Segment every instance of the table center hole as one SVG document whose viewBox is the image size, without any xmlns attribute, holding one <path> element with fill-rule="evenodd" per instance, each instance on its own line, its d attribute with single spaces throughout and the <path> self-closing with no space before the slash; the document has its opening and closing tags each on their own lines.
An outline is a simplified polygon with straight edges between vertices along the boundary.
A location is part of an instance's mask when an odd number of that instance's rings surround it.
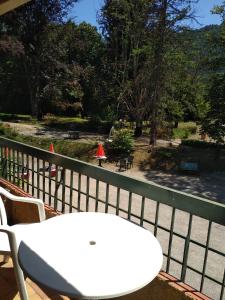
<svg viewBox="0 0 225 300">
<path fill-rule="evenodd" d="M 89 241 L 90 246 L 91 245 L 95 245 L 97 243 L 94 241 Z"/>
</svg>

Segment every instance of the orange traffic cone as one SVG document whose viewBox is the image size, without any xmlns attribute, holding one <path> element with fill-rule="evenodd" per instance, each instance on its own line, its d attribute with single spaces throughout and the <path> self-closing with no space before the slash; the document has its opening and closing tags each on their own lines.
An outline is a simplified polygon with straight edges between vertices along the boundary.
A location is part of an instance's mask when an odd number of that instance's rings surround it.
<svg viewBox="0 0 225 300">
<path fill-rule="evenodd" d="M 54 153 L 54 147 L 53 143 L 51 143 L 49 149 L 49 151 Z"/>
<path fill-rule="evenodd" d="M 102 145 L 103 144 L 99 144 L 98 147 L 95 157 L 97 158 L 99 162 L 99 166 L 101 167 L 102 166 L 101 162 L 102 164 L 102 160 L 106 159 L 105 153 Z"/>
<path fill-rule="evenodd" d="M 96 158 L 103 159 L 105 159 L 106 158 L 104 150 L 102 144 L 99 144 L 98 147 L 96 154 Z"/>
</svg>

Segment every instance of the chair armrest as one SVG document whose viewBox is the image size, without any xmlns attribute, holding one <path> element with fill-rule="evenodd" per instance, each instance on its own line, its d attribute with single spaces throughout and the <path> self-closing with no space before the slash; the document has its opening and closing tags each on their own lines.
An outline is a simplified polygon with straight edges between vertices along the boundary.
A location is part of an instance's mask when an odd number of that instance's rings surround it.
<svg viewBox="0 0 225 300">
<path fill-rule="evenodd" d="M 10 226 L 4 225 L 6 226 L 2 225 L 0 227 L 0 232 L 6 233 L 8 236 L 9 243 L 10 245 L 11 253 L 12 255 L 14 251 L 14 254 L 17 253 L 18 250 L 16 238 L 14 231 L 10 229 Z"/>
<path fill-rule="evenodd" d="M 31 203 L 37 205 L 39 214 L 39 217 L 41 222 L 46 219 L 44 205 L 43 201 L 41 199 L 26 197 L 16 196 L 10 193 L 6 190 L 4 188 L 0 187 L 0 195 L 4 195 L 7 199 L 14 201 L 18 201 L 27 203 Z"/>
</svg>

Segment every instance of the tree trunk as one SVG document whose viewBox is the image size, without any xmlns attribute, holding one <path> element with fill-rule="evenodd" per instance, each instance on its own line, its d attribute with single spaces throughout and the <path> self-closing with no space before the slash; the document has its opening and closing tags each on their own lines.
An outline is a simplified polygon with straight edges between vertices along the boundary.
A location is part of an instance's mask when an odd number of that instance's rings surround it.
<svg viewBox="0 0 225 300">
<path fill-rule="evenodd" d="M 157 129 L 156 120 L 154 120 L 156 119 L 152 120 L 150 128 L 150 144 L 151 146 L 155 146 L 156 145 L 157 135 Z"/>
<path fill-rule="evenodd" d="M 154 61 L 155 69 L 153 73 L 154 89 L 154 93 L 152 99 L 152 103 L 151 107 L 152 113 L 151 112 L 150 131 L 150 145 L 155 147 L 157 135 L 158 112 L 162 94 L 163 91 L 164 69 L 163 63 L 165 46 L 166 26 L 167 12 L 168 4 L 168 0 L 162 0 L 162 4 L 159 10 L 159 16 L 158 25 L 156 31 L 156 40 L 154 52 Z"/>
<path fill-rule="evenodd" d="M 134 132 L 135 137 L 139 137 L 142 136 L 143 126 L 143 122 L 141 121 L 136 121 L 136 124 Z"/>
</svg>

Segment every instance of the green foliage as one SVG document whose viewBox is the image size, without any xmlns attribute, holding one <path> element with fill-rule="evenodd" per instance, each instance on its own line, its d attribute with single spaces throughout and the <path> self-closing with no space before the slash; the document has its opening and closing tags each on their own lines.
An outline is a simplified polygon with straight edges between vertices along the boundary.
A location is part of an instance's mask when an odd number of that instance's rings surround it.
<svg viewBox="0 0 225 300">
<path fill-rule="evenodd" d="M 178 128 L 174 128 L 173 130 L 172 137 L 176 139 L 178 138 L 179 139 L 187 139 L 189 137 L 190 133 L 187 129 Z"/>
<path fill-rule="evenodd" d="M 113 141 L 110 144 L 110 151 L 113 155 L 117 155 L 121 156 L 123 155 L 127 155 L 132 152 L 134 140 L 130 131 L 126 129 L 122 129 L 117 131 L 116 131 L 113 137 Z"/>
<path fill-rule="evenodd" d="M 222 96 L 224 92 L 223 81 L 214 73 L 223 74 L 225 66 L 225 26 L 207 26 L 199 30 L 184 29 L 182 20 L 188 17 L 197 0 L 179 0 L 173 1 L 123 0 L 119 1 L 105 0 L 99 15 L 99 21 L 102 31 L 102 36 L 94 26 L 83 22 L 78 25 L 72 21 L 65 21 L 69 9 L 76 0 L 32 1 L 19 9 L 2 17 L 0 23 L 0 105 L 1 111 L 17 112 L 40 115 L 49 113 L 57 115 L 81 116 L 86 118 L 67 121 L 54 116 L 43 121 L 46 125 L 68 128 L 73 125 L 77 130 L 94 131 L 107 134 L 115 121 L 126 116 L 128 120 L 136 123 L 136 127 L 141 134 L 144 120 L 148 120 L 152 139 L 157 137 L 156 129 L 163 129 L 164 124 L 189 120 L 202 121 L 202 129 L 219 142 L 223 142 L 224 131 L 223 104 Z M 188 138 L 193 131 L 186 128 L 173 129 L 173 137 Z M 224 3 L 214 9 L 214 13 L 220 14 L 224 21 Z"/>
<path fill-rule="evenodd" d="M 212 80 L 211 86 L 209 92 L 210 109 L 208 112 L 206 116 L 202 121 L 202 131 L 208 134 L 208 135 L 219 143 L 223 143 L 225 142 L 224 137 L 225 139 L 225 74 L 217 74 L 219 75 L 213 77 Z"/>
<path fill-rule="evenodd" d="M 189 138 L 190 135 L 196 134 L 197 130 L 197 127 L 195 123 L 191 122 L 187 122 L 185 123 L 180 123 L 178 128 L 173 128 L 173 138 L 185 139 Z"/>
</svg>

